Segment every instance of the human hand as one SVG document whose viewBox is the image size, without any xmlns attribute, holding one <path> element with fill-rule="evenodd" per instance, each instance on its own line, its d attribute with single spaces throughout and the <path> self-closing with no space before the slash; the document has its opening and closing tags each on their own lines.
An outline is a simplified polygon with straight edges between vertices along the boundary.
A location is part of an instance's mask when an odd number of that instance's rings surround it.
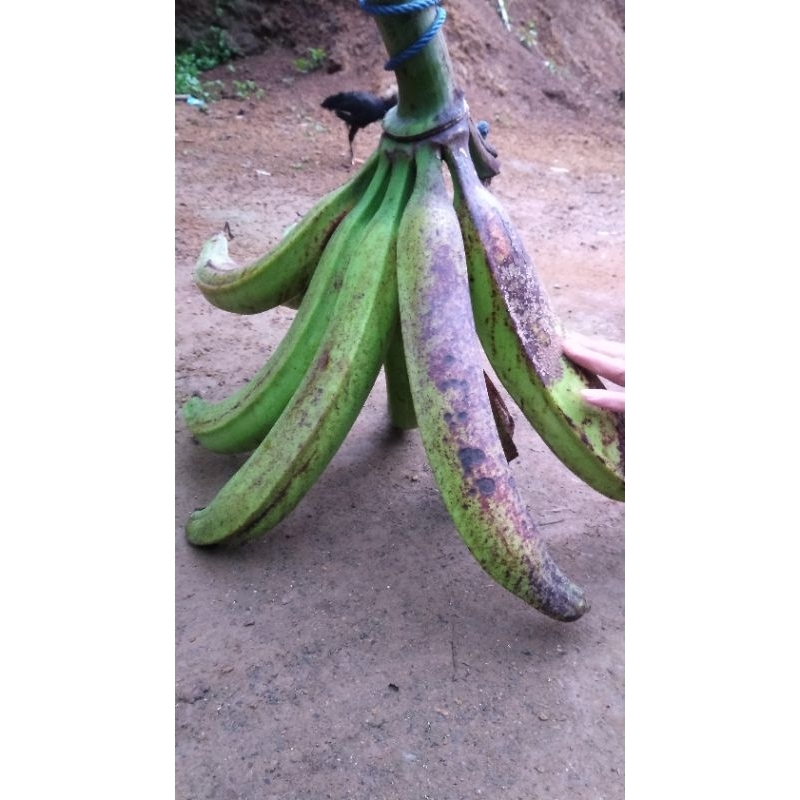
<svg viewBox="0 0 800 800">
<path fill-rule="evenodd" d="M 596 337 L 590 337 L 571 333 L 566 336 L 562 346 L 564 354 L 577 364 L 619 386 L 624 387 L 625 381 L 624 343 L 615 342 Z M 625 396 L 624 389 L 586 389 L 581 392 L 583 399 L 589 404 L 605 409 L 625 413 Z"/>
</svg>

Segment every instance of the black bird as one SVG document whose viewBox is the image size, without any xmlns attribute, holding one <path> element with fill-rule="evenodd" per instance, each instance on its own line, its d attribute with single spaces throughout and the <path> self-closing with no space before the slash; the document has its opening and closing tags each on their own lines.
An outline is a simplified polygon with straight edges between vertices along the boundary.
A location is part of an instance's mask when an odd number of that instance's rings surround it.
<svg viewBox="0 0 800 800">
<path fill-rule="evenodd" d="M 351 159 L 351 165 L 355 163 L 353 144 L 354 139 L 358 131 L 366 126 L 382 119 L 388 110 L 397 104 L 397 97 L 396 92 L 385 98 L 361 91 L 339 92 L 328 97 L 321 103 L 322 107 L 332 111 L 347 124 Z"/>
</svg>

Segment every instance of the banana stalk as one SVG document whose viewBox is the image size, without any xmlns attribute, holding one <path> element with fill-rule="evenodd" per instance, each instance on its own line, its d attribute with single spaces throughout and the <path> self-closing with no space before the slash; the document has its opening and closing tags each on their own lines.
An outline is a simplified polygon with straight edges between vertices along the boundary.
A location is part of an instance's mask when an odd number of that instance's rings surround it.
<svg viewBox="0 0 800 800">
<path fill-rule="evenodd" d="M 624 416 L 582 406 L 580 390 L 599 384 L 597 377 L 573 365 L 561 352 L 562 329 L 513 225 L 487 186 L 499 171 L 496 155 L 476 129 L 462 92 L 455 88 L 438 9 L 430 5 L 417 13 L 375 17 L 387 51 L 394 58 L 432 29 L 436 31 L 423 49 L 395 66 L 399 102 L 383 119 L 384 132 L 376 152 L 345 186 L 322 199 L 276 248 L 242 269 L 227 260 L 227 241 L 215 236 L 205 245 L 194 274 L 200 290 L 211 303 L 234 313 L 257 313 L 283 302 L 299 309 L 287 335 L 262 369 L 241 389 L 218 402 L 192 398 L 183 409 L 187 427 L 204 446 L 220 452 L 253 452 L 206 507 L 193 512 L 186 527 L 188 541 L 199 546 L 242 541 L 272 530 L 300 503 L 343 442 L 383 367 L 387 390 L 389 423 L 402 430 L 418 427 L 441 496 L 467 548 L 495 581 L 530 605 L 558 621 L 575 621 L 590 608 L 589 600 L 553 560 L 516 487 L 510 462 L 517 458 L 514 416 L 481 364 L 484 354 L 515 404 L 563 464 L 600 493 L 624 500 Z M 367 9 L 396 4 L 375 0 Z"/>
<path fill-rule="evenodd" d="M 398 89 L 398 104 L 384 116 L 384 128 L 396 140 L 409 140 L 426 135 L 451 121 L 454 113 L 463 113 L 463 100 L 455 90 L 452 79 L 453 70 L 444 38 L 440 30 L 421 52 L 394 68 Z M 435 21 L 437 13 L 435 5 L 414 14 L 398 16 L 392 15 L 375 15 L 376 23 L 388 53 L 400 54 L 426 33 Z M 389 0 L 377 0 L 376 6 L 397 5 Z"/>
</svg>

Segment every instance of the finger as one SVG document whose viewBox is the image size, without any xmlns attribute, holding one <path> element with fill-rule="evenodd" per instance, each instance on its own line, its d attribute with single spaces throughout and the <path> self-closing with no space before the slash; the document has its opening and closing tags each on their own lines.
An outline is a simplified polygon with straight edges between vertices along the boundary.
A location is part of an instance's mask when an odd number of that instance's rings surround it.
<svg viewBox="0 0 800 800">
<path fill-rule="evenodd" d="M 587 349 L 611 356 L 624 359 L 624 353 L 625 347 L 624 342 L 614 341 L 594 336 L 588 336 L 577 333 L 570 333 L 565 336 L 565 341 L 580 345 Z"/>
<path fill-rule="evenodd" d="M 597 407 L 612 411 L 625 412 L 625 393 L 616 391 L 599 389 L 586 389 L 581 392 L 583 399 L 588 403 Z"/>
<path fill-rule="evenodd" d="M 615 357 L 597 352 L 582 345 L 566 339 L 562 346 L 563 352 L 573 361 L 600 376 L 621 386 L 625 386 L 625 365 L 624 358 Z"/>
</svg>

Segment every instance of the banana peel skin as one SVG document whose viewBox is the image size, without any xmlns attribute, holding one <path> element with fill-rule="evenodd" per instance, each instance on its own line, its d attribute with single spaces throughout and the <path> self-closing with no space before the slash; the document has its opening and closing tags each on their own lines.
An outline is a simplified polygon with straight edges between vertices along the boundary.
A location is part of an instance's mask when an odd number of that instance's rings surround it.
<svg viewBox="0 0 800 800">
<path fill-rule="evenodd" d="M 417 150 L 417 182 L 400 226 L 398 269 L 400 314 L 410 382 L 423 443 L 445 505 L 473 556 L 494 580 L 537 609 L 558 620 L 573 621 L 589 608 L 583 592 L 564 575 L 549 555 L 519 495 L 497 431 L 480 361 L 481 347 L 474 326 L 464 250 L 459 222 L 445 185 L 438 151 L 430 147 Z"/>
<path fill-rule="evenodd" d="M 220 452 L 253 452 L 207 505 L 192 514 L 186 525 L 187 540 L 197 547 L 238 542 L 262 535 L 280 523 L 305 496 L 345 439 L 382 370 L 386 381 L 389 423 L 399 429 L 418 428 L 439 492 L 465 545 L 485 571 L 502 587 L 554 620 L 576 621 L 591 608 L 584 592 L 556 565 L 518 490 L 510 462 L 519 456 L 513 441 L 514 418 L 481 363 L 484 354 L 512 400 L 560 460 L 590 486 L 608 497 L 624 501 L 624 415 L 588 409 L 580 399 L 581 388 L 602 385 L 597 377 L 577 367 L 561 354 L 562 329 L 515 230 L 487 186 L 499 170 L 495 153 L 484 147 L 461 97 L 452 122 L 427 135 L 400 140 L 385 132 L 375 153 L 341 191 L 331 193 L 277 247 L 243 269 L 227 263 L 218 239 L 204 250 L 194 273 L 200 290 L 214 305 L 236 313 L 254 313 L 282 303 L 298 308 L 296 328 L 246 387 L 221 400 L 190 399 L 184 410 L 188 428 L 205 446 Z"/>
<path fill-rule="evenodd" d="M 584 481 L 599 492 L 615 500 L 624 501 L 624 416 L 592 407 L 583 402 L 580 393 L 583 388 L 603 388 L 602 382 L 586 370 L 572 363 L 562 352 L 563 329 L 520 238 L 499 202 L 477 178 L 464 142 L 457 142 L 445 152 L 455 185 L 455 205 L 464 239 L 474 313 L 481 342 L 494 370 L 520 410 L 559 459 Z"/>
</svg>

